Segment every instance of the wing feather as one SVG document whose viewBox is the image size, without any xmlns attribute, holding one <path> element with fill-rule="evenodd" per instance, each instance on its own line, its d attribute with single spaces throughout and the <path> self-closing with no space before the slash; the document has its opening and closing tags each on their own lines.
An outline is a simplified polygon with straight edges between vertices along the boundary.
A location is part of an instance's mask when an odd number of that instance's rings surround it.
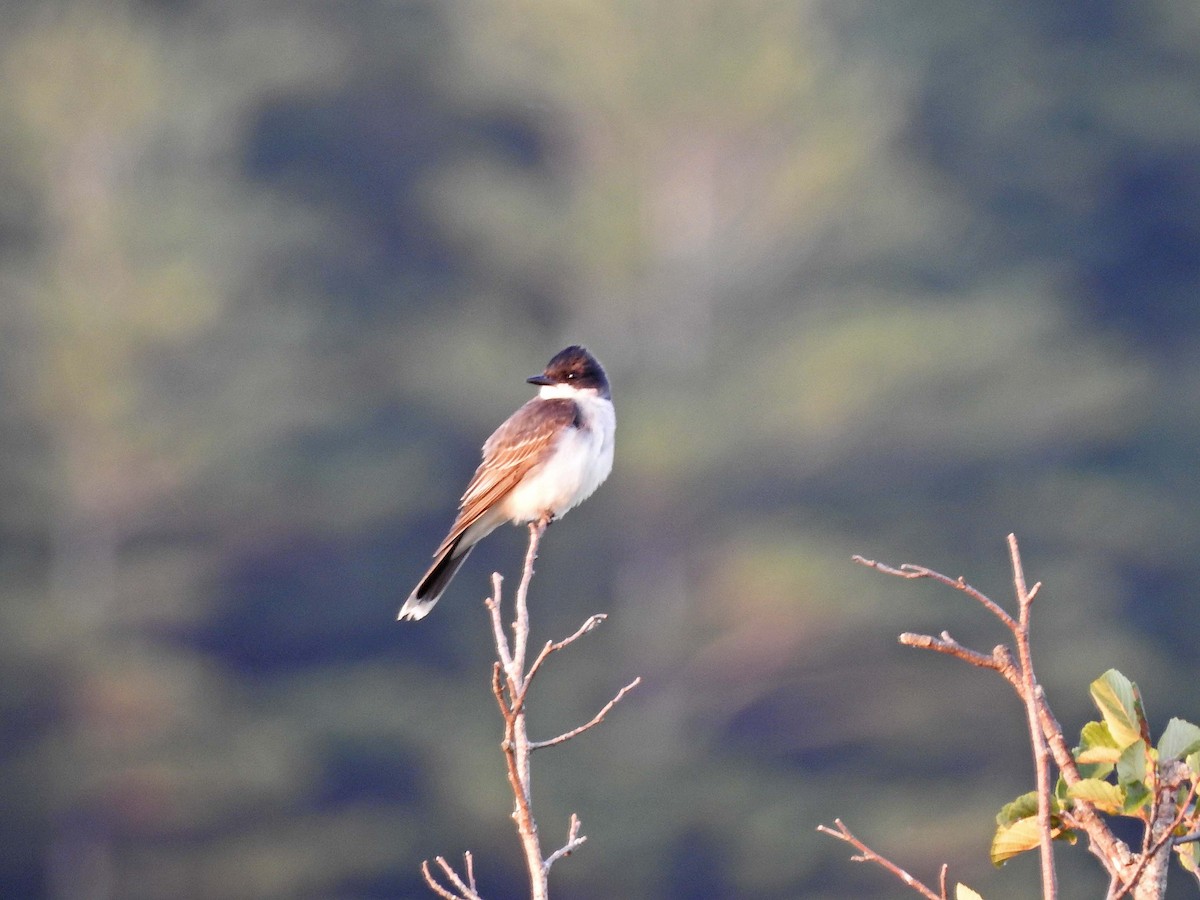
<svg viewBox="0 0 1200 900">
<path fill-rule="evenodd" d="M 546 458 L 562 428 L 576 424 L 578 412 L 575 402 L 567 398 L 544 399 L 534 398 L 522 406 L 499 427 L 484 444 L 482 461 L 475 472 L 460 501 L 460 510 L 453 526 L 435 556 L 454 543 L 473 525 Z"/>
</svg>

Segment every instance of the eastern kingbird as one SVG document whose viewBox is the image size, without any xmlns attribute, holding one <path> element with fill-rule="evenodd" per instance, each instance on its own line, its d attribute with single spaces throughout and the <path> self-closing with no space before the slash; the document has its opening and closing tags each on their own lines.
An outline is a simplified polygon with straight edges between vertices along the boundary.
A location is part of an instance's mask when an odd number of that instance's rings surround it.
<svg viewBox="0 0 1200 900">
<path fill-rule="evenodd" d="M 434 562 L 400 609 L 398 619 L 420 620 L 433 608 L 475 544 L 506 520 L 518 525 L 543 519 L 557 519 L 589 497 L 608 476 L 613 464 L 615 417 L 608 380 L 600 363 L 581 346 L 569 346 L 553 357 L 541 374 L 527 378 L 527 382 L 540 386 L 538 396 L 525 403 L 492 434 L 482 447 L 483 458 L 460 501 L 458 515 L 450 531 L 434 554 Z"/>
</svg>

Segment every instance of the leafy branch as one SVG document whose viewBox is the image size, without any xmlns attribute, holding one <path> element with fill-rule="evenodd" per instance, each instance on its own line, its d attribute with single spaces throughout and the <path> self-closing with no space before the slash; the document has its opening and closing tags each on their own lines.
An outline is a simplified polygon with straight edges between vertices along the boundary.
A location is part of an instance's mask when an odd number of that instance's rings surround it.
<svg viewBox="0 0 1200 900">
<path fill-rule="evenodd" d="M 996 866 L 1017 854 L 1038 848 L 1043 899 L 1056 900 L 1058 887 L 1054 859 L 1054 840 L 1075 841 L 1081 832 L 1088 839 L 1088 849 L 1101 863 L 1111 879 L 1107 899 L 1160 900 L 1165 894 L 1170 854 L 1175 851 L 1184 869 L 1200 879 L 1200 812 L 1196 804 L 1200 771 L 1200 727 L 1180 719 L 1171 719 L 1156 747 L 1152 744 L 1142 698 L 1135 684 L 1114 669 L 1094 681 L 1089 689 L 1102 718 L 1084 725 L 1078 747 L 1070 748 L 1035 675 L 1030 644 L 1032 606 L 1041 584 L 1027 586 L 1017 540 L 1009 534 L 1008 543 L 1017 607 L 1016 617 L 961 578 L 952 578 L 923 566 L 907 564 L 895 567 L 855 555 L 855 562 L 905 580 L 931 579 L 966 595 L 999 620 L 1011 634 L 1016 653 L 1006 644 L 997 645 L 989 654 L 962 645 L 945 630 L 939 635 L 904 633 L 898 639 L 904 645 L 952 656 L 971 665 L 996 671 L 1013 689 L 1024 707 L 1037 788 L 1005 805 L 998 815 L 990 856 Z M 832 828 L 822 825 L 817 830 L 853 845 L 859 852 L 851 859 L 879 864 L 927 899 L 948 900 L 944 865 L 937 893 L 854 836 L 839 819 Z M 1132 817 L 1143 824 L 1143 839 L 1137 852 L 1115 836 L 1105 817 Z M 955 898 L 978 898 L 978 894 L 959 883 Z M 1052 765 L 1057 767 L 1058 777 L 1053 781 Z"/>
</svg>

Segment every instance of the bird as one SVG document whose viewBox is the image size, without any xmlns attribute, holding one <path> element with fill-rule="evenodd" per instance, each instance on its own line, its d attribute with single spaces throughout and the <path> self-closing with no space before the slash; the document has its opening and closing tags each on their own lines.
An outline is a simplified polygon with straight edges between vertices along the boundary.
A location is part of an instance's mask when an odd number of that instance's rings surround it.
<svg viewBox="0 0 1200 900">
<path fill-rule="evenodd" d="M 434 554 L 432 564 L 399 610 L 397 620 L 421 620 L 432 610 L 475 545 L 507 520 L 515 525 L 556 520 L 591 496 L 612 472 L 616 418 L 608 378 L 600 362 L 582 346 L 572 344 L 552 357 L 542 372 L 525 380 L 538 387 L 538 394 L 515 411 L 483 444 L 481 461 L 460 500 L 458 512 L 451 529 Z"/>
</svg>

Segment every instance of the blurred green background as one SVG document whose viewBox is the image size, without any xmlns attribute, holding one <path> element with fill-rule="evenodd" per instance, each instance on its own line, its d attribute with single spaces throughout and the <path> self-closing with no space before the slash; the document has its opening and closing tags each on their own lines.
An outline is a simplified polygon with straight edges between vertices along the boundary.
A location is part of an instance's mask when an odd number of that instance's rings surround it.
<svg viewBox="0 0 1200 900">
<path fill-rule="evenodd" d="M 1035 652 L 1053 705 L 1073 738 L 1090 713 L 1085 686 L 1111 665 L 1140 682 L 1156 729 L 1172 714 L 1198 720 L 1200 485 L 1200 7 L 1192 0 L 964 0 L 537 0 L 9 2 L 0 11 L 0 329 L 0 897 L 66 900 L 423 897 L 419 860 L 473 849 L 484 896 L 515 899 L 525 892 L 489 684 L 490 637 L 482 602 L 493 568 L 516 580 L 525 535 L 507 527 L 478 550 L 430 619 L 400 626 L 392 619 L 449 523 L 484 436 L 532 392 L 522 381 L 566 343 L 585 342 L 609 368 L 619 413 L 617 467 L 601 492 L 547 535 L 532 596 L 536 643 L 569 633 L 592 611 L 610 621 L 551 664 L 531 701 L 535 738 L 579 724 L 635 674 L 645 682 L 598 730 L 535 759 L 535 807 L 548 847 L 577 810 L 591 841 L 552 874 L 556 893 L 584 900 L 901 897 L 904 889 L 813 829 L 835 817 L 928 880 L 941 862 L 991 900 L 1036 895 L 1034 858 L 993 871 L 986 857 L 995 810 L 1033 784 L 1020 707 L 998 678 L 896 645 L 897 632 L 943 630 L 985 651 L 1004 636 L 984 613 L 947 589 L 892 580 L 852 565 L 850 554 L 929 564 L 1011 602 L 1004 535 L 1020 536 L 1030 577 L 1047 583 L 1036 610 Z M 1099 869 L 1082 848 L 1060 850 L 1064 899 L 1102 896 Z M 1171 897 L 1196 896 L 1177 871 Z"/>
</svg>

